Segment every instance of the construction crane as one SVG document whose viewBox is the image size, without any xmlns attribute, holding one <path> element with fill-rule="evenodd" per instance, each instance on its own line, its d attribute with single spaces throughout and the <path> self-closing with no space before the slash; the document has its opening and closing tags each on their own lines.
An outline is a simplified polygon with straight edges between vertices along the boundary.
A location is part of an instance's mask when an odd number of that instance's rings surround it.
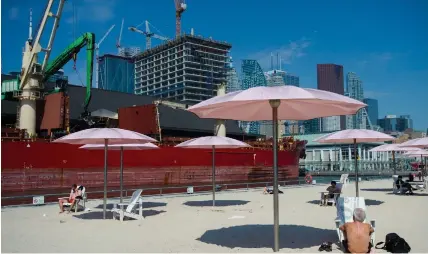
<svg viewBox="0 0 428 254">
<path fill-rule="evenodd" d="M 186 10 L 187 6 L 185 3 L 185 0 L 173 0 L 175 1 L 176 17 L 176 37 L 179 37 L 181 33 L 181 17 L 182 13 Z"/>
<path fill-rule="evenodd" d="M 161 40 L 166 41 L 170 40 L 169 39 L 169 38 L 162 36 L 159 35 L 151 32 L 150 29 L 149 25 L 152 25 L 146 20 L 144 23 L 145 23 L 146 31 L 139 30 L 138 27 L 143 24 L 143 23 L 135 27 L 129 27 L 128 29 L 131 31 L 136 32 L 142 34 L 146 36 L 146 49 L 150 49 L 151 47 L 151 37 Z"/>
<path fill-rule="evenodd" d="M 17 115 L 17 124 L 20 129 L 25 129 L 30 136 L 34 135 L 36 130 L 36 100 L 41 99 L 40 90 L 44 88 L 43 83 L 41 82 L 43 70 L 46 68 L 53 44 L 65 2 L 65 0 L 59 0 L 56 13 L 52 12 L 54 0 L 48 0 L 46 7 L 41 20 L 39 24 L 39 28 L 33 41 L 32 35 L 26 42 L 23 57 L 22 68 L 21 70 L 19 90 L 13 93 L 15 97 L 19 98 L 20 102 L 19 111 Z M 42 48 L 40 41 L 49 17 L 54 19 L 49 41 L 46 48 Z M 38 53 L 43 51 L 45 54 L 42 65 L 38 64 Z"/>
<path fill-rule="evenodd" d="M 118 39 L 117 38 L 116 46 L 118 50 L 118 54 L 120 55 L 121 45 L 121 39 L 123 30 L 124 22 L 124 17 L 122 20 L 121 27 Z"/>
<path fill-rule="evenodd" d="M 100 40 L 99 42 L 95 44 L 96 63 L 96 72 L 95 76 L 96 82 L 96 88 L 99 88 L 99 79 L 98 75 L 99 71 L 99 48 L 102 43 L 112 30 L 115 26 L 116 25 L 112 25 L 105 34 Z"/>
</svg>

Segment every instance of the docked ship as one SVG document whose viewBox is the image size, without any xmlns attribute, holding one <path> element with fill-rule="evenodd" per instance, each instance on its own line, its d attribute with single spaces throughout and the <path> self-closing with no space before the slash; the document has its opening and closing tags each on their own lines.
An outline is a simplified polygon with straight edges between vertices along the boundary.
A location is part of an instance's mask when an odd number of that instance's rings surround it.
<svg viewBox="0 0 428 254">
<path fill-rule="evenodd" d="M 161 149 L 141 151 L 125 151 L 124 162 L 124 189 L 143 188 L 145 193 L 183 192 L 188 186 L 193 186 L 195 191 L 207 189 L 211 181 L 211 150 L 173 148 L 176 144 L 194 137 L 213 135 L 216 124 L 216 119 L 201 119 L 186 110 L 188 106 L 211 97 L 226 83 L 227 63 L 230 44 L 199 36 L 179 34 L 175 38 L 135 56 L 122 51 L 124 55 L 97 57 L 96 88 L 92 88 L 94 57 L 97 47 L 94 33 L 84 33 L 49 62 L 50 53 L 58 26 L 53 26 L 48 44 L 41 48 L 40 41 L 47 19 L 59 21 L 64 1 L 58 1 L 57 11 L 54 10 L 53 0 L 49 0 L 36 36 L 32 36 L 31 15 L 29 37 L 25 44 L 21 71 L 10 75 L 2 75 L 2 170 L 1 174 L 2 204 L 29 203 L 33 195 L 44 194 L 46 201 L 54 201 L 57 196 L 68 192 L 71 185 L 75 183 L 86 186 L 91 197 L 96 197 L 103 184 L 103 153 L 99 151 L 87 151 L 73 145 L 51 143 L 54 139 L 79 130 L 96 127 L 116 127 L 135 131 L 158 139 Z M 272 140 L 266 140 L 264 136 L 246 134 L 239 126 L 237 121 L 227 120 L 224 124 L 228 136 L 249 143 L 253 148 L 222 150 L 216 152 L 216 177 L 218 184 L 239 187 L 248 183 L 259 184 L 272 181 L 273 171 Z M 288 138 L 279 142 L 278 164 L 280 181 L 298 179 L 298 162 L 305 143 Z M 86 87 L 69 85 L 67 80 L 55 76 L 67 62 L 75 59 L 82 48 L 86 48 Z M 119 152 L 110 151 L 109 159 L 108 190 L 117 190 L 119 183 Z M 109 91 L 109 81 L 118 86 L 128 85 L 127 92 Z M 123 60 L 126 65 L 108 69 L 108 64 Z M 38 56 L 41 52 L 46 54 L 42 63 L 38 64 Z M 124 73 L 119 81 L 109 75 Z M 117 196 L 119 192 L 109 192 Z M 48 13 L 57 13 L 54 17 Z"/>
<path fill-rule="evenodd" d="M 93 89 L 90 111 L 100 111 L 105 114 L 98 116 L 92 115 L 95 127 L 117 127 L 142 133 L 158 139 L 161 149 L 140 151 L 124 151 L 124 189 L 143 188 L 148 193 L 184 192 L 188 186 L 194 186 L 195 191 L 208 190 L 211 182 L 211 151 L 202 149 L 186 149 L 174 148 L 176 144 L 194 137 L 212 135 L 216 123 L 214 119 L 201 119 L 192 113 L 171 102 L 164 102 L 152 97 L 122 93 L 97 89 Z M 101 190 L 103 185 L 103 151 L 84 150 L 75 145 L 51 143 L 51 141 L 71 131 L 87 128 L 85 121 L 80 119 L 81 103 L 85 97 L 85 88 L 69 85 L 66 91 L 46 95 L 38 110 L 43 113 L 38 120 L 38 137 L 29 137 L 24 131 L 10 127 L 19 102 L 3 100 L 2 105 L 2 166 L 1 179 L 2 197 L 15 196 L 28 196 L 20 199 L 3 199 L 2 204 L 31 202 L 31 195 L 66 193 L 74 182 L 88 187 L 89 192 Z M 259 136 L 246 134 L 239 126 L 237 121 L 226 121 L 227 136 L 247 142 L 253 148 L 241 149 L 219 149 L 216 153 L 216 180 L 219 185 L 225 184 L 238 188 L 251 184 L 271 182 L 273 177 L 272 141 Z M 291 181 L 298 179 L 298 161 L 305 143 L 288 138 L 280 142 L 278 161 L 279 181 Z M 119 151 L 109 151 L 108 190 L 119 190 Z M 54 200 L 57 196 L 48 196 L 44 198 Z M 117 191 L 110 195 L 120 195 Z"/>
</svg>

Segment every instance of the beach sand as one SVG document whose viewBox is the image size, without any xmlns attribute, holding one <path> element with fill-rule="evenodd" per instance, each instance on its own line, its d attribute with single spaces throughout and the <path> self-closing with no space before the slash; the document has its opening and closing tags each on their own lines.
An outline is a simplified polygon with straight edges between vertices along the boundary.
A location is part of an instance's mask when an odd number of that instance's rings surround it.
<svg viewBox="0 0 428 254">
<path fill-rule="evenodd" d="M 219 191 L 216 196 L 218 206 L 213 209 L 211 205 L 211 194 L 198 194 L 190 195 L 145 197 L 144 210 L 145 220 L 114 221 L 109 211 L 107 220 L 102 220 L 102 200 L 91 200 L 86 203 L 90 211 L 66 214 L 58 214 L 59 209 L 57 205 L 9 207 L 2 208 L 1 219 L 1 252 L 272 252 L 273 240 L 273 195 L 262 195 L 262 189 L 252 189 L 247 191 Z M 392 194 L 392 180 L 377 180 L 360 182 L 360 195 L 366 199 L 368 219 L 376 219 L 376 242 L 384 241 L 386 233 L 395 232 L 405 239 L 412 248 L 412 252 L 428 253 L 428 246 L 426 238 L 428 225 L 428 193 L 419 191 L 413 196 L 400 196 Z M 285 193 L 280 195 L 280 252 L 317 252 L 320 245 L 325 241 L 338 242 L 334 220 L 336 216 L 336 207 L 319 207 L 319 192 L 325 189 L 326 185 L 280 188 Z M 355 196 L 355 187 L 353 182 L 343 190 L 343 196 Z M 334 243 L 332 252 L 341 252 Z M 109 200 L 109 207 L 119 200 Z M 380 249 L 375 252 L 386 252 Z"/>
</svg>

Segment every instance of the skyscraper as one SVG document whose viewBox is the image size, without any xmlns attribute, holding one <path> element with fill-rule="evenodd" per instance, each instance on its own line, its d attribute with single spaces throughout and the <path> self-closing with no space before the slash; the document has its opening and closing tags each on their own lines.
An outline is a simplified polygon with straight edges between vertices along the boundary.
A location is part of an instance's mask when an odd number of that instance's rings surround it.
<svg viewBox="0 0 428 254">
<path fill-rule="evenodd" d="M 317 64 L 317 89 L 332 92 L 339 94 L 344 95 L 344 85 L 343 70 L 343 66 L 334 64 Z M 321 119 L 322 131 L 332 131 L 341 130 L 345 129 L 346 125 L 346 116 L 333 116 L 331 117 L 326 117 Z"/>
<path fill-rule="evenodd" d="M 380 126 L 386 133 L 395 132 L 402 132 L 406 130 L 407 129 L 413 129 L 413 121 L 410 116 L 411 115 L 403 115 L 398 117 L 395 115 L 388 115 L 383 118 L 378 120 Z"/>
<path fill-rule="evenodd" d="M 357 100 L 362 101 L 364 100 L 363 83 L 359 77 L 353 72 L 348 72 L 346 80 L 346 84 L 345 95 L 349 97 Z M 346 129 L 366 129 L 366 119 L 363 119 L 363 115 L 361 111 L 361 109 L 357 114 L 353 115 L 346 116 Z"/>
<path fill-rule="evenodd" d="M 242 60 L 241 71 L 241 89 L 244 90 L 250 88 L 261 86 L 267 86 L 267 82 L 263 71 L 259 64 L 256 60 Z M 260 128 L 261 122 L 245 122 L 240 122 L 241 127 L 245 132 L 253 134 L 260 134 Z M 268 126 L 264 126 L 267 128 L 261 128 L 268 130 Z"/>
<path fill-rule="evenodd" d="M 362 101 L 369 106 L 366 107 L 366 108 L 368 115 L 368 117 L 372 125 L 378 125 L 377 120 L 378 122 L 379 117 L 378 112 L 378 102 L 376 99 L 366 98 Z"/>
<path fill-rule="evenodd" d="M 288 73 L 286 73 L 284 77 L 284 81 L 285 85 L 290 85 L 299 87 L 300 85 L 299 76 Z"/>
</svg>

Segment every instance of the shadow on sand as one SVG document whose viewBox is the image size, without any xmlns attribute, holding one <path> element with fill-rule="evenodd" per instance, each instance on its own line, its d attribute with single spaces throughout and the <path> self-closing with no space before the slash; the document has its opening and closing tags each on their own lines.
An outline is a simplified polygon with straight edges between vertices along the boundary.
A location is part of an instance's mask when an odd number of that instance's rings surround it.
<svg viewBox="0 0 428 254">
<path fill-rule="evenodd" d="M 101 211 L 95 211 L 93 212 L 89 212 L 77 215 L 73 215 L 73 217 L 80 219 L 93 220 L 102 220 L 103 218 L 103 212 Z M 150 209 L 152 210 L 143 210 L 143 216 L 145 217 L 157 215 L 166 212 L 162 210 L 160 211 L 154 210 Z M 107 211 L 106 214 L 106 219 L 112 219 L 113 217 L 113 213 L 109 211 Z M 133 220 L 132 218 L 128 218 L 129 220 Z"/>
<path fill-rule="evenodd" d="M 414 193 L 414 195 L 408 195 L 411 196 L 421 196 L 423 197 L 428 196 L 428 193 L 422 193 L 418 191 L 413 191 Z M 401 194 L 387 193 L 387 195 L 392 195 L 403 196 L 407 196 L 407 194 Z"/>
<path fill-rule="evenodd" d="M 365 199 L 365 202 L 366 206 L 371 206 L 380 205 L 384 203 L 384 201 L 369 199 Z M 307 203 L 317 205 L 319 206 L 320 202 L 320 200 L 318 199 L 316 200 L 307 201 Z"/>
<path fill-rule="evenodd" d="M 144 202 L 143 200 L 143 209 L 148 208 L 163 207 L 167 205 L 167 203 L 161 202 Z M 115 204 L 107 204 L 107 209 L 109 210 L 113 209 L 114 205 Z M 101 204 L 95 207 L 93 208 L 103 209 L 103 204 Z M 137 208 L 138 206 L 138 202 L 136 206 Z"/>
<path fill-rule="evenodd" d="M 241 200 L 216 200 L 215 202 L 215 206 L 218 207 L 232 206 L 239 205 L 244 205 L 248 203 L 249 203 L 249 201 Z M 183 203 L 183 205 L 195 207 L 205 207 L 212 206 L 213 203 L 212 200 L 205 200 L 203 201 L 188 201 Z"/>
<path fill-rule="evenodd" d="M 196 239 L 197 240 L 205 243 L 218 245 L 230 248 L 272 248 L 274 243 L 273 232 L 273 225 L 243 225 L 206 231 L 200 238 Z M 280 225 L 280 237 L 279 248 L 290 248 L 292 249 L 307 248 L 320 245 L 326 241 L 334 242 L 337 241 L 337 234 L 335 230 L 322 229 L 300 225 Z"/>
<path fill-rule="evenodd" d="M 391 192 L 394 190 L 391 188 L 367 188 L 365 189 L 359 189 L 362 191 L 380 192 Z"/>
</svg>

